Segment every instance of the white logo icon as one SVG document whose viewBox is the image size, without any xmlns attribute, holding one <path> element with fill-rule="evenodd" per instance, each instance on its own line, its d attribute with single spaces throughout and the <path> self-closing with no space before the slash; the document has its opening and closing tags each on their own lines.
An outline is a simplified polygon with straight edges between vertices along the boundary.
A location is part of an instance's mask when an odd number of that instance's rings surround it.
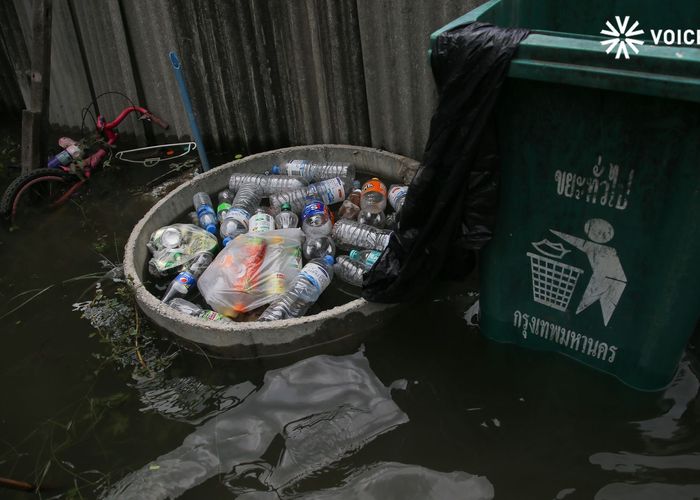
<svg viewBox="0 0 700 500">
<path fill-rule="evenodd" d="M 615 249 L 604 244 L 614 237 L 614 229 L 610 223 L 602 219 L 589 219 L 584 227 L 588 240 L 553 230 L 549 231 L 587 255 L 592 271 L 592 275 L 582 298 L 576 310 L 577 315 L 596 302 L 600 302 L 604 325 L 607 326 L 627 284 L 627 279 Z M 569 251 L 560 243 L 553 243 L 546 239 L 532 244 L 539 253 L 527 252 L 531 262 L 533 293 L 534 301 L 560 311 L 566 311 L 580 276 L 584 270 L 560 261 Z"/>
<path fill-rule="evenodd" d="M 643 45 L 644 41 L 634 38 L 636 36 L 643 34 L 645 30 L 636 30 L 640 23 L 636 20 L 628 29 L 628 25 L 630 20 L 629 16 L 625 16 L 623 22 L 619 16 L 615 16 L 617 27 L 616 29 L 610 21 L 606 21 L 607 30 L 605 29 L 601 30 L 600 34 L 609 36 L 610 38 L 600 42 L 603 46 L 607 45 L 606 53 L 610 53 L 617 48 L 615 59 L 619 59 L 622 53 L 625 59 L 629 59 L 628 47 L 636 54 L 640 53 L 636 45 Z"/>
</svg>

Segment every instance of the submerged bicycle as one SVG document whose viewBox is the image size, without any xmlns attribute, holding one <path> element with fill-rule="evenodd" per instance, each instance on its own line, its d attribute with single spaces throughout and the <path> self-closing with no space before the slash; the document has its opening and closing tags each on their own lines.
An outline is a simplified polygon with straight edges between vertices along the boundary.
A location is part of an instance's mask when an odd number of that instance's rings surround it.
<svg viewBox="0 0 700 500">
<path fill-rule="evenodd" d="M 133 104 L 124 108 L 116 118 L 108 123 L 104 116 L 98 114 L 96 121 L 96 129 L 99 139 L 85 150 L 98 149 L 85 157 L 81 157 L 77 143 L 67 138 L 61 138 L 58 143 L 63 149 L 59 154 L 51 158 L 43 167 L 21 175 L 8 186 L 0 200 L 0 214 L 14 225 L 19 214 L 27 207 L 39 208 L 44 207 L 54 208 L 66 202 L 74 193 L 78 191 L 110 154 L 119 137 L 116 127 L 131 113 L 140 113 L 139 119 L 150 121 L 164 129 L 168 129 L 168 124 L 144 108 Z M 79 157 L 73 157 L 72 153 Z"/>
</svg>

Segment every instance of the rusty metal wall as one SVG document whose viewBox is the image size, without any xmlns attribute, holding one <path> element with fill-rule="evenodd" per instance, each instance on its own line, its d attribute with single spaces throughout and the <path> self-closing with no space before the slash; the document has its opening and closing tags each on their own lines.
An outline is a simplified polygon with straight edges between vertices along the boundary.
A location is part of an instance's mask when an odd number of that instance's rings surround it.
<svg viewBox="0 0 700 500">
<path fill-rule="evenodd" d="M 208 148 L 244 153 L 297 144 L 342 143 L 369 145 L 420 158 L 436 99 L 426 53 L 429 33 L 478 4 L 480 0 L 153 0 L 54 0 L 50 122 L 64 126 L 80 126 L 82 108 L 91 101 L 87 79 L 91 79 L 97 94 L 116 90 L 145 105 L 172 125 L 168 135 L 184 140 L 189 139 L 189 127 L 167 55 L 170 50 L 179 51 L 195 111 Z M 5 73 L 12 72 L 19 90 L 10 99 L 22 106 L 23 75 L 29 68 L 28 50 L 31 21 L 30 0 L 3 0 L 0 15 L 15 16 L 17 29 L 0 29 L 10 64 L 2 72 L 1 86 L 8 79 Z M 120 129 L 133 135 L 141 142 L 164 139 L 164 134 L 132 119 Z M 99 98 L 100 111 L 110 118 L 127 103 L 121 96 L 109 95 Z M 87 66 L 81 60 L 76 29 L 86 44 Z"/>
</svg>

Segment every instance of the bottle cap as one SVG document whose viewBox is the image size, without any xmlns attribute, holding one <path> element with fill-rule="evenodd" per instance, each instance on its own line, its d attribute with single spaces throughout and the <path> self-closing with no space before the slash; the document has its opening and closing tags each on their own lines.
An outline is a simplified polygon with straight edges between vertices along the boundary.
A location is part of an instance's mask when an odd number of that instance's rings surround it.
<svg viewBox="0 0 700 500">
<path fill-rule="evenodd" d="M 334 257 L 331 255 L 325 255 L 324 257 L 324 261 L 329 265 L 333 265 L 335 261 Z"/>
<path fill-rule="evenodd" d="M 208 224 L 206 227 L 206 231 L 207 231 L 212 234 L 216 235 L 217 233 L 217 228 L 215 224 Z"/>
<path fill-rule="evenodd" d="M 227 237 L 223 239 L 222 243 L 224 247 L 231 241 L 232 241 L 232 239 L 231 237 Z"/>
<path fill-rule="evenodd" d="M 279 165 L 273 165 L 271 169 L 272 174 L 278 175 L 281 173 L 281 169 L 280 169 Z"/>
<path fill-rule="evenodd" d="M 359 257 L 359 251 L 355 249 L 354 249 L 349 252 L 349 258 L 357 260 Z"/>
<path fill-rule="evenodd" d="M 281 204 L 281 210 L 291 210 L 291 204 L 287 202 L 285 202 Z"/>
</svg>

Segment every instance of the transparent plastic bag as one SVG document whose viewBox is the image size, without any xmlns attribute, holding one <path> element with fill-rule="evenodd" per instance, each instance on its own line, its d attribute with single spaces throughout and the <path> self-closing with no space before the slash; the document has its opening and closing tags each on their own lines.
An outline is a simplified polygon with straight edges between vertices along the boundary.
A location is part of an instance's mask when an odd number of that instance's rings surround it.
<svg viewBox="0 0 700 500">
<path fill-rule="evenodd" d="M 199 253 L 207 251 L 215 254 L 218 243 L 216 236 L 193 224 L 174 224 L 162 227 L 152 233 L 147 246 L 153 256 L 149 261 L 148 269 L 152 275 L 160 277 L 172 275 L 180 271 Z"/>
<path fill-rule="evenodd" d="M 304 237 L 303 232 L 297 228 L 255 233 L 248 233 L 237 236 L 223 249 L 198 280 L 197 285 L 203 297 L 209 306 L 218 313 L 235 318 L 238 314 L 248 312 L 271 302 L 278 296 L 285 292 L 302 267 L 301 247 Z"/>
</svg>

